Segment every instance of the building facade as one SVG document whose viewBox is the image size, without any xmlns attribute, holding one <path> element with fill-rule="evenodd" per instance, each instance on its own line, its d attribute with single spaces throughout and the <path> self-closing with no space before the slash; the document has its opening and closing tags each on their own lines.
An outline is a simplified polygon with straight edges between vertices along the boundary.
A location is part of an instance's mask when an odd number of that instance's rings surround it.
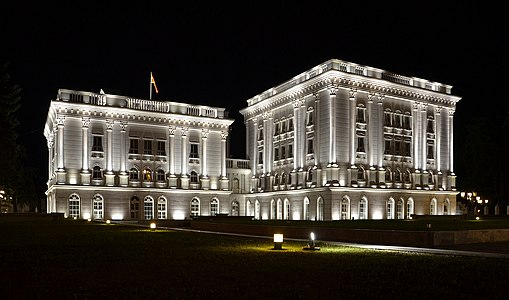
<svg viewBox="0 0 509 300">
<path fill-rule="evenodd" d="M 455 175 L 453 169 L 453 118 L 456 104 L 461 98 L 451 95 L 451 86 L 412 77 L 407 77 L 370 67 L 333 59 L 302 73 L 283 83 L 247 100 L 249 106 L 242 110 L 246 126 L 246 147 L 252 170 L 252 194 L 246 197 L 247 214 L 263 219 L 332 220 L 368 219 L 407 219 L 413 214 L 456 214 L 456 200 Z"/>
<path fill-rule="evenodd" d="M 330 60 L 246 101 L 248 106 L 241 111 L 246 125 L 246 152 L 249 159 L 228 159 L 228 134 L 233 120 L 228 119 L 224 109 L 173 102 L 136 99 L 124 96 L 60 89 L 55 100 L 51 101 L 44 132 L 48 145 L 48 170 L 47 211 L 64 213 L 73 218 L 114 219 L 123 220 L 186 219 L 194 216 L 224 214 L 235 216 L 250 216 L 257 219 L 321 220 L 379 219 L 407 219 L 413 214 L 456 214 L 456 193 L 453 166 L 453 119 L 455 107 L 460 98 L 451 94 L 451 86 L 338 60 Z"/>
</svg>

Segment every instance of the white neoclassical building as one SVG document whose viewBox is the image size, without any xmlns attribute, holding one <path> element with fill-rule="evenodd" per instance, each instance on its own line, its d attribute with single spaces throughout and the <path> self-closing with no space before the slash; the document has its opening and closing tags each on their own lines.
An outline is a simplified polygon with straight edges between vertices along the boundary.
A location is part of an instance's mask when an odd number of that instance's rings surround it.
<svg viewBox="0 0 509 300">
<path fill-rule="evenodd" d="M 228 159 L 228 133 L 233 122 L 222 108 L 199 106 L 175 102 L 137 99 L 117 95 L 60 89 L 50 105 L 44 132 L 49 148 L 47 212 L 60 212 L 71 218 L 139 220 L 162 219 L 184 219 L 194 216 L 225 214 L 232 216 L 252 216 L 257 219 L 322 220 L 359 219 L 403 219 L 415 214 L 456 214 L 456 193 L 453 166 L 453 118 L 455 105 L 461 98 L 451 95 L 451 86 L 338 60 L 329 60 L 283 83 L 247 100 L 248 106 L 241 111 L 246 123 L 246 151 L 248 159 Z"/>
<path fill-rule="evenodd" d="M 439 215 L 456 213 L 455 175 L 453 169 L 453 116 L 459 97 L 451 95 L 451 86 L 414 77 L 407 77 L 370 67 L 333 59 L 295 76 L 289 80 L 247 100 L 249 106 L 242 110 L 246 126 L 246 148 L 252 172 L 252 194 L 246 197 L 246 211 L 257 218 L 266 219 L 319 220 L 369 219 L 399 219 L 410 218 L 412 214 L 424 214 Z"/>
</svg>

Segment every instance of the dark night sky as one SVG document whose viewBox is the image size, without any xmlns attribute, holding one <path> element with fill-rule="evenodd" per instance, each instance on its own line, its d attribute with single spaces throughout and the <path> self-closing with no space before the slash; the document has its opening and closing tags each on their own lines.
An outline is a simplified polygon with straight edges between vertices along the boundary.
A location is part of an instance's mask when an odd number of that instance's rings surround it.
<svg viewBox="0 0 509 300">
<path fill-rule="evenodd" d="M 149 99 L 149 71 L 153 72 L 160 93 L 152 99 L 225 107 L 236 120 L 233 127 L 231 154 L 238 158 L 244 158 L 244 125 L 239 110 L 247 106 L 247 99 L 327 60 L 334 58 L 451 85 L 453 94 L 464 97 L 458 104 L 455 119 L 455 137 L 462 136 L 464 125 L 474 113 L 487 113 L 495 107 L 497 112 L 507 112 L 508 105 L 504 91 L 508 49 L 507 12 L 498 7 L 488 7 L 482 2 L 460 2 L 458 6 L 418 1 L 408 1 L 393 5 L 368 3 L 350 4 L 315 1 L 298 5 L 291 1 L 272 2 L 270 6 L 261 6 L 256 2 L 236 2 L 232 5 L 202 4 L 196 1 L 187 1 L 185 6 L 174 2 L 146 1 L 139 5 L 76 4 L 69 1 L 59 8 L 28 5 L 4 5 L 0 11 L 0 62 L 9 61 L 12 80 L 22 88 L 22 105 L 19 115 L 20 143 L 27 148 L 30 164 L 40 170 L 42 185 L 47 179 L 47 148 L 43 130 L 50 100 L 55 98 L 59 88 L 97 92 L 101 89 L 117 90 L 122 95 Z"/>
</svg>

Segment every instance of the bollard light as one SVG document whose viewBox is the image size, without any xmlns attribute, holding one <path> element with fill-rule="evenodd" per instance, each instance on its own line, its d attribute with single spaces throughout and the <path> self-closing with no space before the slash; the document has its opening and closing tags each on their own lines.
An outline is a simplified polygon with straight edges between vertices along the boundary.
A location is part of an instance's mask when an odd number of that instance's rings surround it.
<svg viewBox="0 0 509 300">
<path fill-rule="evenodd" d="M 112 222 L 109 220 L 110 219 L 106 220 L 106 224 L 110 224 Z"/>
<path fill-rule="evenodd" d="M 156 223 L 152 222 L 151 224 L 150 222 L 150 228 L 153 232 L 156 228 Z"/>
<path fill-rule="evenodd" d="M 315 244 L 315 236 L 314 232 L 312 232 L 310 233 L 309 242 L 307 246 L 302 249 L 304 250 L 320 250 L 320 247 L 317 247 Z"/>
<path fill-rule="evenodd" d="M 283 234 L 275 233 L 273 238 L 274 244 L 274 246 L 273 250 L 282 250 L 283 238 Z"/>
</svg>

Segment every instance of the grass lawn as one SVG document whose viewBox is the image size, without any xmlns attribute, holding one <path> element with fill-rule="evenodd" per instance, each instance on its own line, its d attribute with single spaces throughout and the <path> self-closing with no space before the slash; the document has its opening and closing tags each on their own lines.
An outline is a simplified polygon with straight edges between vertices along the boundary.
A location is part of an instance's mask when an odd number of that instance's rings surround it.
<svg viewBox="0 0 509 300">
<path fill-rule="evenodd" d="M 246 238 L 158 229 L 154 231 L 139 227 L 71 220 L 57 221 L 0 222 L 0 236 L 1 254 L 0 263 L 1 285 L 0 298 L 5 299 L 250 299 L 292 299 L 296 298 L 329 299 L 429 299 L 436 296 L 442 299 L 503 299 L 509 292 L 509 259 L 449 256 L 369 250 L 320 244 L 321 251 L 301 251 L 305 244 L 298 242 L 284 242 L 282 251 L 275 251 L 271 240 Z"/>
</svg>

